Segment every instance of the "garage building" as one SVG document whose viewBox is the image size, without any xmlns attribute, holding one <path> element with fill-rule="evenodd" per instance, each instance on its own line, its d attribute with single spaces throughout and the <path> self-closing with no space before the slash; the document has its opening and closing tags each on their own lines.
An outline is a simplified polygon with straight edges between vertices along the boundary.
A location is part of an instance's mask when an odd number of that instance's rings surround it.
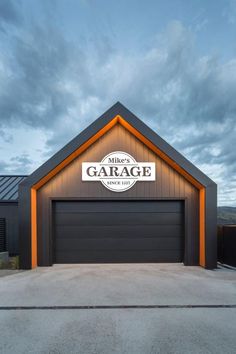
<svg viewBox="0 0 236 354">
<path fill-rule="evenodd" d="M 19 186 L 19 239 L 21 268 L 28 269 L 38 266 L 50 266 L 56 263 L 157 262 L 182 262 L 186 265 L 200 265 L 209 269 L 216 268 L 216 219 L 217 191 L 216 184 L 160 137 L 131 112 L 118 102 L 63 148 L 22 182 Z"/>
</svg>

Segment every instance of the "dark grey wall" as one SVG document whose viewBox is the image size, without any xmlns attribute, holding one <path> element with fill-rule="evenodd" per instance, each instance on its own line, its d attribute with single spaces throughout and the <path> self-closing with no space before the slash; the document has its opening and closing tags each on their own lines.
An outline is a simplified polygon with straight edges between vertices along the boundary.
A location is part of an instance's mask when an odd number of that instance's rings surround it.
<svg viewBox="0 0 236 354">
<path fill-rule="evenodd" d="M 19 252 L 18 225 L 18 203 L 16 202 L 0 202 L 0 217 L 5 218 L 6 220 L 6 226 L 7 246 L 7 250 L 8 250 L 10 254 L 18 254 Z"/>
<path fill-rule="evenodd" d="M 137 200 L 140 199 L 186 199 L 186 235 L 185 264 L 192 265 L 199 265 L 199 193 L 196 188 L 177 172 L 173 169 L 129 132 L 125 128 L 118 124 L 109 131 L 77 158 L 68 166 L 54 177 L 38 191 L 37 217 L 38 219 L 38 259 L 39 265 L 51 265 L 50 253 L 51 245 L 50 235 L 51 231 L 50 207 L 52 198 L 77 198 L 104 199 L 109 198 Z M 152 182 L 137 182 L 132 188 L 125 192 L 117 193 L 108 190 L 99 182 L 82 182 L 81 177 L 81 163 L 84 161 L 90 162 L 99 161 L 107 154 L 117 150 L 122 150 L 130 154 L 138 161 L 145 161 L 156 162 L 156 181 Z"/>
<path fill-rule="evenodd" d="M 212 184 L 206 188 L 206 201 L 205 226 L 206 240 L 205 244 L 206 260 L 206 265 L 205 265 L 207 269 L 212 269 L 217 267 L 217 184 Z"/>
</svg>

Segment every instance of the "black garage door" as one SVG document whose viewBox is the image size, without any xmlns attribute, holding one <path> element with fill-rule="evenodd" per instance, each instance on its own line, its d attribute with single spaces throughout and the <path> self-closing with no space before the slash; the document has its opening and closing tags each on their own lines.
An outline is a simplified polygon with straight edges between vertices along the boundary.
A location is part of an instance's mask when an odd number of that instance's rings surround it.
<svg viewBox="0 0 236 354">
<path fill-rule="evenodd" d="M 77 201 L 59 201 L 54 203 L 54 226 L 53 231 L 54 259 L 54 263 L 64 263 L 129 262 L 183 262 L 184 235 L 184 217 L 183 202 L 179 201 Z"/>
</svg>

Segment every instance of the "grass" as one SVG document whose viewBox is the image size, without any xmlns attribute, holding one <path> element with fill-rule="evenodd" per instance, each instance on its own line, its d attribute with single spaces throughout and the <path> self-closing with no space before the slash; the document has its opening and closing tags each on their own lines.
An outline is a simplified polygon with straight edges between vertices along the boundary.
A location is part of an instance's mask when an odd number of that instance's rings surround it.
<svg viewBox="0 0 236 354">
<path fill-rule="evenodd" d="M 229 207 L 221 206 L 223 207 L 218 207 L 218 212 L 217 221 L 218 225 L 231 224 L 236 224 L 236 207 Z"/>
<path fill-rule="evenodd" d="M 14 270 L 15 269 L 19 269 L 19 256 L 15 256 L 13 257 L 9 257 L 9 261 L 5 262 L 1 260 L 0 261 L 0 269 L 10 269 Z"/>
</svg>

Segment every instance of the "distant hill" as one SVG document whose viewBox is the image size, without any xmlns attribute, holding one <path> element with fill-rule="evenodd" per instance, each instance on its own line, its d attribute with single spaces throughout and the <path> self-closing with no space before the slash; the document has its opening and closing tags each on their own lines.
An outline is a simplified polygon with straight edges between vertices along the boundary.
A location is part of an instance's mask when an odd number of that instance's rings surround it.
<svg viewBox="0 0 236 354">
<path fill-rule="evenodd" d="M 218 207 L 217 220 L 218 225 L 227 224 L 236 224 L 236 207 L 231 207 L 221 206 L 223 207 Z"/>
</svg>

